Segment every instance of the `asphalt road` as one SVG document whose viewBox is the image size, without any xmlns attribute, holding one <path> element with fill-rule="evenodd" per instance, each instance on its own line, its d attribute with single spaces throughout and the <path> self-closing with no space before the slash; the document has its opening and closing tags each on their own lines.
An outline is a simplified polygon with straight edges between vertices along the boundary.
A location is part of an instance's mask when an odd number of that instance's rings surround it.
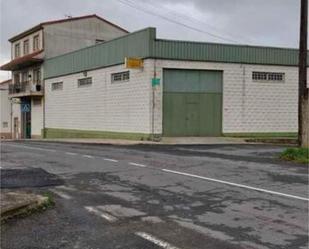
<svg viewBox="0 0 309 249">
<path fill-rule="evenodd" d="M 81 249 L 121 248 L 140 249 L 155 248 L 180 249 L 271 248 L 308 249 L 308 166 L 284 162 L 275 159 L 284 147 L 263 145 L 163 146 L 144 145 L 126 146 L 66 144 L 29 142 L 6 142 L 1 144 L 1 157 L 2 187 L 21 187 L 40 193 L 51 192 L 56 203 L 55 207 L 22 219 L 12 220 L 1 227 L 1 248 L 8 249 L 68 248 Z"/>
</svg>

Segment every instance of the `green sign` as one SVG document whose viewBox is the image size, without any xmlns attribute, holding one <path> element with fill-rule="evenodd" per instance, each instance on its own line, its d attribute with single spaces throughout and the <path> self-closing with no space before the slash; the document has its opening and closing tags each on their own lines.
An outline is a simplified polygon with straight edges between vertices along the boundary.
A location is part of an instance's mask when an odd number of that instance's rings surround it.
<svg viewBox="0 0 309 249">
<path fill-rule="evenodd" d="M 152 85 L 153 87 L 159 85 L 160 85 L 160 78 L 152 78 Z"/>
</svg>

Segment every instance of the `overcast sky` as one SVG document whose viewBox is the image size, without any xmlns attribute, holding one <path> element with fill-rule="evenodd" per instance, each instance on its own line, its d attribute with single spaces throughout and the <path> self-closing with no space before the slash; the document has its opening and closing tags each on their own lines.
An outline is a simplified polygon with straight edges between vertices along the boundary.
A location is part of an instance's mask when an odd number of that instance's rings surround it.
<svg viewBox="0 0 309 249">
<path fill-rule="evenodd" d="M 300 0 L 0 0 L 0 43 L 0 65 L 10 60 L 10 46 L 7 40 L 11 37 L 41 22 L 63 18 L 67 15 L 76 16 L 96 13 L 106 19 L 117 24 L 130 31 L 138 30 L 149 26 L 156 27 L 158 37 L 163 38 L 186 40 L 195 40 L 215 42 L 288 47 L 297 47 L 299 38 L 299 16 Z M 8 73 L 0 71 L 0 81 L 9 77 Z"/>
</svg>

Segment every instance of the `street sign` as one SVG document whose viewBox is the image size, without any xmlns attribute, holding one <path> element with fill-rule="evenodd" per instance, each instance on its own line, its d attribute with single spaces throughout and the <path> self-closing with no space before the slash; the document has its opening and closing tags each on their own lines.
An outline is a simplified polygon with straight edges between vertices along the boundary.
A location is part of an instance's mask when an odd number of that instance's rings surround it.
<svg viewBox="0 0 309 249">
<path fill-rule="evenodd" d="M 152 78 L 152 86 L 154 87 L 158 85 L 160 85 L 160 78 Z"/>
<path fill-rule="evenodd" d="M 31 108 L 30 104 L 27 103 L 23 103 L 21 106 L 21 112 L 30 112 L 30 108 Z"/>
<path fill-rule="evenodd" d="M 125 59 L 125 67 L 128 68 L 135 69 L 144 67 L 143 66 L 143 60 L 139 58 L 135 58 L 127 57 Z"/>
</svg>

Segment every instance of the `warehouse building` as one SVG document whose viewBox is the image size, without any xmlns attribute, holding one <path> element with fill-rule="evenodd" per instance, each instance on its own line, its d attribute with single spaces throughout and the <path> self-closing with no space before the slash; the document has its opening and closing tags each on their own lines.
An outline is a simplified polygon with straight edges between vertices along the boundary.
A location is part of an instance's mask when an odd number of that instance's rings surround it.
<svg viewBox="0 0 309 249">
<path fill-rule="evenodd" d="M 45 137 L 117 137 L 143 139 L 154 137 L 159 139 L 163 136 L 221 136 L 262 134 L 291 135 L 297 133 L 298 53 L 297 49 L 248 46 L 157 39 L 155 28 L 148 28 L 109 41 L 46 60 L 44 65 L 45 97 L 43 128 Z"/>
<path fill-rule="evenodd" d="M 156 39 L 156 29 L 148 28 L 111 41 L 47 60 L 45 79 L 46 92 L 45 119 L 45 131 L 47 137 L 62 136 L 76 137 L 129 136 L 140 138 L 168 136 L 214 136 L 264 133 L 275 134 L 291 134 L 297 132 L 297 83 L 298 79 L 297 58 L 298 50 L 290 49 L 229 45 Z M 131 68 L 124 63 L 126 58 L 142 58 L 143 66 L 139 68 Z"/>
</svg>

